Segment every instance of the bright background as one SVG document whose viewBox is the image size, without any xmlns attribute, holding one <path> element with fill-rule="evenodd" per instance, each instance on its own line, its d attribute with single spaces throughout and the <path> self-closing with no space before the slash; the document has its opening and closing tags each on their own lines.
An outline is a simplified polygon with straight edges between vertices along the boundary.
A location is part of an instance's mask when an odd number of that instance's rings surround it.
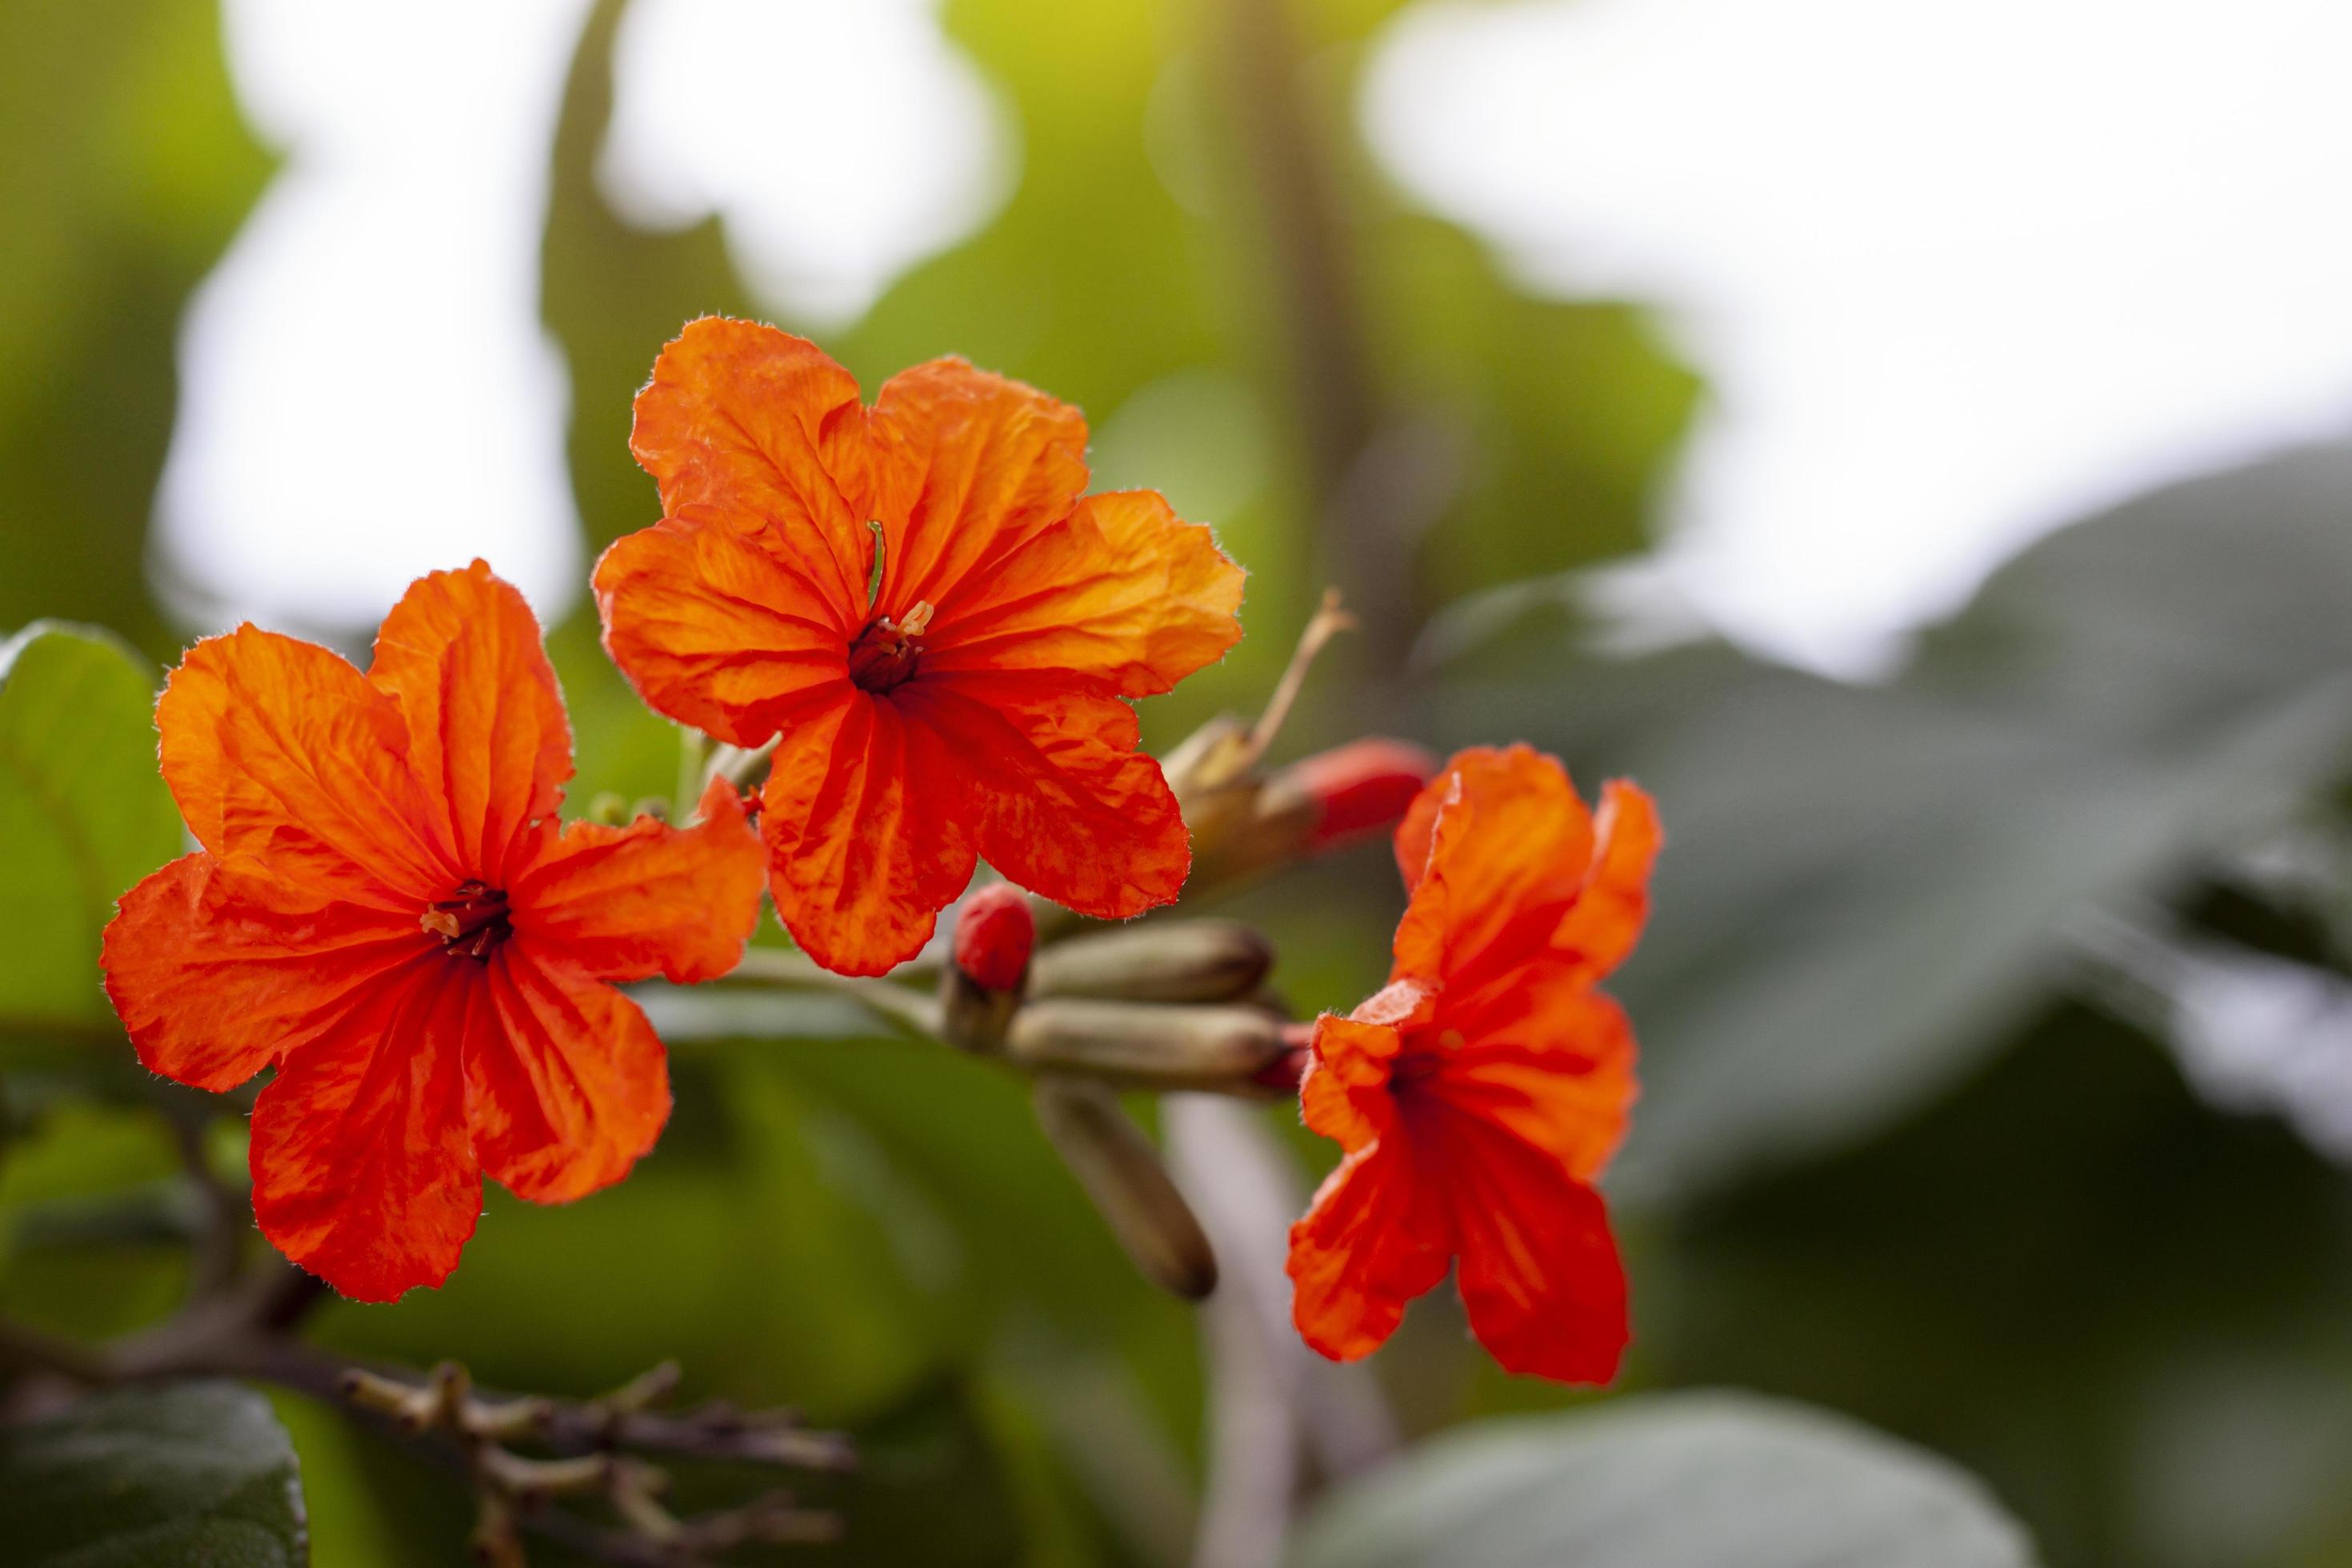
<svg viewBox="0 0 2352 1568">
<path fill-rule="evenodd" d="M 604 662 L 583 584 L 596 549 L 656 514 L 625 447 L 629 396 L 683 320 L 724 310 L 810 331 L 866 379 L 951 351 L 1081 404 L 1101 485 L 1160 487 L 1253 571 L 1243 648 L 1145 715 L 1161 747 L 1220 708 L 1254 708 L 1327 580 L 1370 623 L 1314 686 L 1293 749 L 1379 728 L 1440 744 L 1520 737 L 1652 785 L 1674 831 L 1653 938 L 1624 980 L 1649 1059 L 1640 1130 L 1613 1184 L 1638 1291 L 1632 1388 L 1728 1384 L 1821 1402 L 1941 1450 L 1982 1476 L 2060 1564 L 2352 1564 L 2352 902 L 2345 742 L 2352 734 L 2351 12 L 2316 0 L 1992 0 L 1969 6 L 1840 0 L 1228 0 L 1041 6 L 1013 0 L 521 0 L 16 2 L 0 12 L 0 630 L 47 615 L 112 625 L 163 667 L 190 637 L 247 616 L 358 650 L 413 575 L 484 555 L 551 625 L 590 793 L 666 789 L 676 744 Z M 336 1342 L 583 1394 L 675 1353 L 696 1384 L 858 1427 L 874 1456 L 841 1562 L 1181 1562 L 1202 1482 L 1203 1381 L 1192 1315 L 1135 1281 L 1037 1140 L 1013 1085 L 910 1047 L 822 1038 L 679 1043 L 677 1115 L 659 1152 L 622 1188 L 560 1212 L 499 1196 L 446 1290 L 323 1319 Z M 43 1204 L 166 1170 L 155 1127 L 113 1110 L 45 1120 L 0 1175 L 0 1308 L 89 1327 L 152 1317 L 180 1288 L 166 1248 L 47 1247 Z M 464 1528 L 455 1494 L 294 1404 L 323 1563 L 443 1561 Z M 1371 853 L 1255 894 L 1300 1008 L 1348 1005 L 1379 981 L 1398 892 Z M 1405 1434 L 1566 1396 L 1496 1373 L 1433 1298 L 1376 1366 Z M 1302 1185 L 1329 1153 L 1296 1139 Z"/>
</svg>

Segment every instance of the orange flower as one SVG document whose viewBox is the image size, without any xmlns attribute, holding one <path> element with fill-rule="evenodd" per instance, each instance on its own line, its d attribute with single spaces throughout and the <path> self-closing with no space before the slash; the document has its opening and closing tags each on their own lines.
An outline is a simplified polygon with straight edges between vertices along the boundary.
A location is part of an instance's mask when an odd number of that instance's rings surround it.
<svg viewBox="0 0 2352 1568">
<path fill-rule="evenodd" d="M 324 647 L 247 626 L 192 647 L 158 704 L 163 772 L 200 847 L 128 892 L 104 939 L 107 989 L 142 1060 L 153 1071 L 203 1089 L 226 1090 L 275 1065 L 252 1114 L 250 1155 L 256 1217 L 272 1245 L 351 1298 L 383 1300 L 446 1278 L 477 1224 L 484 1173 L 533 1202 L 567 1202 L 615 1181 L 654 1143 L 670 1106 L 663 1047 L 637 1007 L 608 983 L 662 973 L 677 982 L 714 977 L 733 967 L 756 920 L 761 857 L 733 789 L 714 785 L 698 826 L 682 832 L 644 818 L 625 828 L 553 821 L 572 764 L 569 728 L 535 619 L 517 592 L 480 563 L 416 582 L 383 621 L 366 676 Z"/>
<path fill-rule="evenodd" d="M 1126 700 L 1166 691 L 1237 641 L 1242 576 L 1204 528 L 1182 523 L 1155 491 L 1085 495 L 1087 426 L 1075 408 L 950 358 L 893 376 L 869 409 L 850 374 L 811 343 L 766 326 L 707 317 L 666 347 L 636 404 L 632 449 L 658 484 L 666 517 L 609 549 L 594 573 L 608 651 L 651 707 L 726 742 L 751 747 L 782 734 L 762 801 L 774 900 L 782 920 L 809 955 L 837 972 L 877 974 L 916 953 L 982 856 L 1007 879 L 1089 916 L 1123 919 L 1175 899 L 1191 863 L 1184 823 L 1156 761 L 1137 752 L 1138 722 Z"/>
<path fill-rule="evenodd" d="M 1633 948 L 1646 911 L 1648 871 L 1661 837 L 1650 798 L 1627 783 L 1608 784 L 1596 823 L 1556 760 L 1519 746 L 1460 752 L 1415 800 L 1395 839 L 1411 900 L 1396 935 L 1391 984 L 1348 1016 L 1318 1019 L 1300 1099 L 1307 1125 L 1341 1144 L 1346 1155 L 1292 1231 L 1288 1271 L 1295 1283 L 1294 1318 L 1308 1344 L 1335 1360 L 1362 1357 L 1386 1341 L 1409 1300 L 1437 1285 L 1454 1260 L 1471 1329 L 1507 1370 L 1574 1382 L 1604 1383 L 1613 1376 L 1627 1336 L 1624 1277 L 1593 1180 L 1620 1141 L 1634 1093 L 1633 1035 L 1622 1011 L 1593 985 Z"/>
</svg>

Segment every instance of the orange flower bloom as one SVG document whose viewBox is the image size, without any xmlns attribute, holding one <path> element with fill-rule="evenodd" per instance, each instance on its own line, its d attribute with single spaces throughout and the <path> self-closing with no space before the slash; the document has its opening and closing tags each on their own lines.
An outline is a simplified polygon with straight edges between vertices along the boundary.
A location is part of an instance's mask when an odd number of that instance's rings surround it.
<svg viewBox="0 0 2352 1568">
<path fill-rule="evenodd" d="M 1409 1300 L 1435 1286 L 1458 1257 L 1458 1285 L 1474 1333 L 1509 1372 L 1599 1384 L 1613 1377 L 1627 1335 L 1624 1278 L 1600 1196 L 1590 1184 L 1619 1142 L 1634 1093 L 1634 1039 L 1619 1006 L 1593 985 L 1633 947 L 1646 911 L 1648 871 L 1661 837 L 1651 800 L 1627 783 L 1608 784 L 1596 823 L 1557 762 L 1523 746 L 1462 752 L 1417 798 L 1397 831 L 1397 852 L 1412 900 L 1396 935 L 1391 984 L 1347 1016 L 1318 1019 L 1300 1099 L 1307 1125 L 1341 1144 L 1346 1155 L 1290 1236 L 1295 1320 L 1307 1343 L 1335 1360 L 1362 1357 L 1386 1341 Z"/>
<path fill-rule="evenodd" d="M 226 1090 L 276 1065 L 252 1112 L 250 1158 L 257 1224 L 275 1247 L 351 1298 L 383 1300 L 446 1278 L 477 1224 L 484 1173 L 533 1202 L 567 1202 L 617 1180 L 653 1143 L 670 1109 L 664 1051 L 640 1010 L 609 983 L 663 973 L 678 982 L 715 977 L 733 967 L 757 918 L 761 855 L 733 789 L 714 784 L 698 826 L 679 831 L 646 818 L 622 828 L 553 821 L 572 762 L 567 721 L 536 622 L 520 595 L 481 563 L 416 582 L 383 621 L 366 676 L 326 648 L 248 626 L 193 647 L 158 704 L 163 773 L 200 848 L 150 876 L 126 894 L 104 940 L 107 989 L 142 1060 L 153 1071 L 203 1089 Z"/>
<path fill-rule="evenodd" d="M 666 517 L 609 549 L 594 573 L 608 651 L 651 707 L 741 747 L 782 736 L 762 799 L 774 903 L 796 940 L 815 961 L 842 973 L 877 973 L 915 954 L 982 856 L 1009 879 L 1092 917 L 1124 918 L 1175 899 L 1191 863 L 1184 823 L 1156 761 L 1139 753 L 1132 699 L 1166 691 L 1237 641 L 1242 575 L 1202 527 L 1185 524 L 1150 490 L 1085 496 L 1087 426 L 1075 408 L 950 358 L 897 374 L 867 408 L 852 376 L 812 344 L 770 327 L 708 317 L 666 347 L 636 403 L 632 450 L 657 482 Z"/>
</svg>

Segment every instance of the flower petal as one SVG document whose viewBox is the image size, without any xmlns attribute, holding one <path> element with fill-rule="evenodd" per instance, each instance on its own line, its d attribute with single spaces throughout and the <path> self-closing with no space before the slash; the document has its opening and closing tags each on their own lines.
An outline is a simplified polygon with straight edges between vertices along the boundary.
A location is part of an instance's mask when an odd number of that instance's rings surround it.
<svg viewBox="0 0 2352 1568">
<path fill-rule="evenodd" d="M 1308 1346 L 1334 1360 L 1356 1360 L 1380 1347 L 1400 1323 L 1405 1305 L 1444 1279 L 1454 1245 L 1443 1205 L 1423 1184 L 1410 1145 L 1386 1140 L 1348 1155 L 1321 1185 L 1306 1215 L 1292 1226 L 1286 1270 L 1294 1284 L 1293 1321 Z"/>
<path fill-rule="evenodd" d="M 515 935 L 538 952 L 559 954 L 565 965 L 599 980 L 638 980 L 658 973 L 676 984 L 711 980 L 734 969 L 757 921 L 767 856 L 749 826 L 740 794 L 727 781 L 714 778 L 702 799 L 699 822 L 681 830 L 646 816 L 622 827 L 575 820 L 549 839 L 510 888 Z"/>
<path fill-rule="evenodd" d="M 170 679 L 157 710 L 163 774 L 199 844 L 223 858 L 242 858 L 268 869 L 274 902 L 298 908 L 341 898 L 400 909 L 436 896 L 463 876 L 421 826 L 427 820 L 425 794 L 407 760 L 408 733 L 398 704 L 334 653 L 322 647 L 247 626 L 194 644 Z"/>
<path fill-rule="evenodd" d="M 1468 1038 L 1444 1058 L 1443 1068 L 1418 1084 L 1416 1091 L 1471 1116 L 1486 1120 L 1559 1160 L 1576 1179 L 1589 1181 L 1603 1168 L 1622 1138 L 1635 1095 L 1635 1044 L 1630 1022 L 1612 998 L 1591 988 L 1574 968 L 1553 959 L 1515 972 L 1473 1004 L 1462 1005 L 1448 993 L 1444 1021 Z"/>
<path fill-rule="evenodd" d="M 952 618 L 970 596 L 990 591 L 999 564 L 1037 533 L 1068 516 L 1087 486 L 1086 424 L 1077 410 L 1018 382 L 976 369 L 959 358 L 946 358 L 914 366 L 889 379 L 876 400 L 874 425 L 877 441 L 887 447 L 889 496 L 875 513 L 884 523 L 888 545 L 877 606 L 901 618 L 918 602 L 930 602 L 941 621 Z"/>
<path fill-rule="evenodd" d="M 520 941 L 503 950 L 485 978 L 498 1026 L 469 1033 L 464 1060 L 467 1115 L 477 1153 L 488 1173 L 522 1198 L 538 1203 L 566 1203 L 615 1182 L 654 1145 L 672 1107 L 664 1048 L 639 1007 L 612 986 L 572 971 L 545 965 Z"/>
<path fill-rule="evenodd" d="M 478 975 L 465 973 L 471 960 L 444 957 L 403 972 L 400 984 L 371 988 L 335 1028 L 287 1055 L 275 1079 L 261 1091 L 252 1118 L 250 1153 L 256 1217 L 264 1235 L 288 1258 L 355 1300 L 390 1301 L 414 1287 L 439 1285 L 454 1268 L 480 1213 L 480 1176 L 467 1129 L 462 1061 L 471 1035 L 497 1026 Z"/>
<path fill-rule="evenodd" d="M 412 915 L 335 901 L 317 910 L 286 911 L 257 895 L 263 890 L 201 850 L 173 861 L 131 889 L 106 931 L 101 955 L 107 990 L 142 1061 L 154 1072 L 199 1089 L 220 1091 L 240 1085 L 271 1062 L 331 1031 L 355 1008 L 361 994 L 401 964 L 436 957 Z"/>
<path fill-rule="evenodd" d="M 963 777 L 968 760 L 953 755 L 925 723 L 908 720 L 893 702 L 848 688 L 837 701 L 785 734 L 763 791 L 762 830 L 772 858 L 771 888 L 780 917 L 803 951 L 825 968 L 850 974 L 880 974 L 918 952 L 934 930 L 935 915 L 967 886 L 976 863 Z"/>
<path fill-rule="evenodd" d="M 1191 866 L 1190 842 L 1180 809 L 1156 760 L 1136 750 L 1139 729 L 1133 710 L 1117 699 L 1076 694 L 1023 676 L 974 674 L 911 682 L 898 694 L 910 718 L 936 731 L 973 789 L 980 853 L 1008 879 L 1081 913 L 1098 919 L 1126 919 L 1177 899 Z"/>
<path fill-rule="evenodd" d="M 1069 518 L 1044 529 L 940 613 L 923 658 L 926 670 L 1054 670 L 1090 679 L 1105 693 L 1138 698 L 1169 691 L 1184 678 L 1222 658 L 1242 635 L 1235 615 L 1243 597 L 1244 574 L 1220 551 L 1207 527 L 1183 522 L 1159 493 L 1146 490 L 1091 496 Z"/>
<path fill-rule="evenodd" d="M 407 726 L 409 760 L 421 779 L 427 820 L 451 859 L 467 876 L 499 879 L 514 843 L 532 822 L 554 815 L 572 768 L 571 734 L 555 675 L 544 651 L 539 623 L 520 594 L 478 559 L 464 572 L 436 572 L 415 581 L 381 623 L 368 679 L 397 698 Z"/>
<path fill-rule="evenodd" d="M 1350 1153 L 1393 1127 L 1398 1113 L 1391 1088 L 1407 1026 L 1425 1023 L 1432 1014 L 1436 994 L 1409 979 L 1386 986 L 1345 1018 L 1326 1013 L 1318 1018 L 1310 1040 L 1309 1060 L 1300 1086 L 1302 1117 L 1308 1129 L 1337 1142 Z"/>
<path fill-rule="evenodd" d="M 1577 974 L 1597 980 L 1612 971 L 1631 952 L 1640 936 L 1649 908 L 1648 878 L 1664 837 L 1653 799 L 1643 791 L 1627 781 L 1614 780 L 1604 785 L 1595 829 L 1600 845 L 1589 877 L 1552 938 L 1552 946 L 1570 961 Z"/>
<path fill-rule="evenodd" d="M 1588 874 L 1592 854 L 1591 817 L 1558 762 L 1522 744 L 1504 750 L 1476 748 L 1458 753 L 1410 809 L 1397 838 L 1401 865 L 1421 843 L 1427 846 L 1420 874 L 1406 870 L 1412 898 L 1395 938 L 1395 973 L 1439 979 L 1451 989 L 1474 990 L 1546 949 Z"/>
<path fill-rule="evenodd" d="M 1600 1195 L 1542 1152 L 1479 1121 L 1450 1116 L 1441 1147 L 1448 1178 L 1447 1199 L 1461 1254 L 1457 1281 L 1474 1335 L 1507 1371 L 1571 1383 L 1602 1384 L 1613 1379 L 1629 1336 L 1625 1276 Z"/>
<path fill-rule="evenodd" d="M 686 506 L 659 524 L 620 539 L 604 552 L 593 574 L 606 650 L 648 706 L 737 746 L 757 746 L 779 731 L 815 694 L 847 681 L 846 651 L 858 626 L 822 584 L 826 568 L 790 559 L 710 507 Z"/>
<path fill-rule="evenodd" d="M 867 520 L 877 517 L 872 444 L 856 379 L 813 343 L 767 325 L 708 316 L 689 323 L 657 358 L 650 384 L 636 396 L 630 449 L 657 483 L 665 511 L 673 516 L 691 506 L 707 505 L 740 530 L 772 529 L 780 557 L 803 563 L 839 620 L 863 619 L 873 546 Z"/>
</svg>

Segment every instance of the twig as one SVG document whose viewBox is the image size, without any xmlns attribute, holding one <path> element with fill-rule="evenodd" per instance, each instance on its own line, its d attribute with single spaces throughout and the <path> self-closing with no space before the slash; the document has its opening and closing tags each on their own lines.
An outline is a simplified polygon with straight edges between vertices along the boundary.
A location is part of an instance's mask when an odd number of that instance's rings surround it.
<svg viewBox="0 0 2352 1568">
<path fill-rule="evenodd" d="M 801 953 L 774 948 L 748 948 L 737 968 L 718 984 L 742 984 L 828 991 L 854 998 L 905 1033 L 922 1038 L 938 1038 L 942 1022 L 937 997 L 910 989 L 887 978 L 841 975 L 826 970 Z"/>
</svg>

